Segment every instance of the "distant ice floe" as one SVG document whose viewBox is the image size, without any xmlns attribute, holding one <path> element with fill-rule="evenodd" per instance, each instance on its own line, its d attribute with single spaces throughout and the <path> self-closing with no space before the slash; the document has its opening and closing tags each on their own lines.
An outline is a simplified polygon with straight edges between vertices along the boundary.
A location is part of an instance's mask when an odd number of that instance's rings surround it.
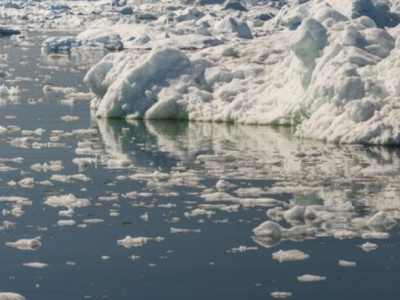
<svg viewBox="0 0 400 300">
<path fill-rule="evenodd" d="M 146 244 L 147 244 L 148 241 L 153 240 L 160 242 L 164 240 L 164 238 L 162 237 L 151 238 L 149 237 L 136 237 L 126 236 L 125 238 L 117 241 L 117 244 L 122 246 L 126 248 L 136 247 L 140 247 Z"/>
<path fill-rule="evenodd" d="M 297 278 L 299 282 L 316 282 L 325 281 L 326 279 L 326 277 L 324 276 L 314 275 L 307 274 L 299 276 Z"/>
<path fill-rule="evenodd" d="M 283 299 L 288 298 L 292 296 L 292 293 L 290 292 L 280 292 L 276 291 L 278 292 L 273 292 L 269 295 L 271 295 L 271 297 L 278 299 Z"/>
</svg>

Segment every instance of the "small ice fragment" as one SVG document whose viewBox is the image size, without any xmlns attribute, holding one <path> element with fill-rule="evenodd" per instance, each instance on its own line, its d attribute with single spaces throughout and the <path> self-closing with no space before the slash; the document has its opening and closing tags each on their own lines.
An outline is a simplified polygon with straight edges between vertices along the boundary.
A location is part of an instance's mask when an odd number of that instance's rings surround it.
<svg viewBox="0 0 400 300">
<path fill-rule="evenodd" d="M 72 220 L 59 220 L 58 222 L 57 220 L 57 225 L 60 226 L 74 226 L 76 223 L 76 221 Z"/>
<path fill-rule="evenodd" d="M 172 233 L 200 233 L 201 231 L 201 229 L 188 229 L 176 228 L 172 228 L 171 226 L 170 231 Z"/>
<path fill-rule="evenodd" d="M 133 238 L 130 236 L 126 236 L 125 238 L 117 241 L 117 244 L 126 247 L 124 248 L 138 247 L 142 246 L 146 244 L 150 238 L 146 237 L 137 237 Z"/>
<path fill-rule="evenodd" d="M 292 293 L 290 292 L 283 292 L 275 291 L 277 292 L 273 292 L 269 295 L 271 295 L 271 297 L 279 299 L 283 299 L 288 298 L 292 296 Z"/>
<path fill-rule="evenodd" d="M 21 187 L 26 188 L 31 188 L 33 187 L 35 182 L 34 178 L 25 178 L 21 180 L 18 183 Z"/>
<path fill-rule="evenodd" d="M 339 230 L 335 232 L 334 233 L 334 237 L 338 239 L 348 239 L 356 237 L 358 234 L 356 232 L 348 230 Z"/>
<path fill-rule="evenodd" d="M 356 266 L 356 262 L 349 261 L 343 260 L 339 260 L 339 266 L 346 267 L 354 267 Z"/>
<path fill-rule="evenodd" d="M 363 244 L 362 243 L 361 247 L 364 251 L 368 252 L 376 250 L 378 247 L 378 245 L 373 243 L 367 242 Z"/>
<path fill-rule="evenodd" d="M 145 213 L 139 217 L 142 219 L 142 220 L 147 222 L 149 218 L 147 211 L 146 213 Z"/>
<path fill-rule="evenodd" d="M 306 274 L 305 275 L 299 276 L 297 278 L 299 282 L 314 282 L 325 281 L 326 279 L 326 277 L 322 276 Z"/>
<path fill-rule="evenodd" d="M 76 121 L 80 119 L 78 116 L 75 116 L 67 115 L 60 118 L 63 121 L 67 122 Z"/>
<path fill-rule="evenodd" d="M 90 219 L 85 219 L 84 218 L 83 223 L 88 224 L 96 224 L 104 222 L 104 220 L 99 218 L 92 218 Z"/>
<path fill-rule="evenodd" d="M 69 194 L 67 195 L 56 196 L 52 196 L 48 197 L 45 201 L 45 204 L 54 207 L 64 206 L 69 208 L 82 207 L 89 206 L 90 204 L 89 200 L 76 198 L 73 194 Z"/>
<path fill-rule="evenodd" d="M 59 216 L 66 217 L 72 217 L 75 213 L 74 209 L 72 208 L 67 209 L 69 210 L 65 210 L 59 211 Z"/>
<path fill-rule="evenodd" d="M 240 246 L 236 248 L 232 248 L 231 251 L 234 252 L 244 252 L 252 250 L 258 250 L 258 247 L 250 247 L 244 246 Z"/>
<path fill-rule="evenodd" d="M 378 232 L 370 231 L 368 232 L 364 232 L 361 237 L 364 239 L 385 239 L 389 238 L 390 234 L 386 232 Z"/>
<path fill-rule="evenodd" d="M 216 183 L 216 187 L 218 191 L 222 192 L 228 189 L 237 186 L 233 184 L 232 184 L 229 182 L 223 179 L 221 179 Z"/>
<path fill-rule="evenodd" d="M 16 248 L 20 250 L 36 250 L 41 246 L 40 237 L 35 237 L 37 238 L 29 239 L 21 239 L 15 242 L 6 242 L 5 245 L 7 246 Z"/>
<path fill-rule="evenodd" d="M 35 268 L 43 268 L 48 266 L 48 264 L 39 262 L 30 262 L 28 263 L 23 263 L 23 267 L 24 266 Z"/>
<path fill-rule="evenodd" d="M 295 261 L 304 260 L 309 258 L 309 255 L 299 250 L 293 249 L 295 250 L 285 250 L 287 251 L 280 250 L 272 254 L 272 258 L 279 261 L 279 262 L 288 261 Z"/>
</svg>

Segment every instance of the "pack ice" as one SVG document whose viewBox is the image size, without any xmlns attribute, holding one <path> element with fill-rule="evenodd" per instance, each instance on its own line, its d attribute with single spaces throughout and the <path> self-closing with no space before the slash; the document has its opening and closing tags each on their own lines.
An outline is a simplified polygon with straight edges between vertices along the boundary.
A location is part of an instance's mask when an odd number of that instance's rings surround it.
<svg viewBox="0 0 400 300">
<path fill-rule="evenodd" d="M 295 136 L 340 143 L 385 144 L 400 144 L 399 114 L 400 78 L 398 72 L 400 62 L 399 5 L 394 1 L 355 0 L 351 1 L 325 0 L 291 1 L 274 11 L 274 18 L 259 15 L 268 5 L 253 6 L 246 2 L 246 11 L 229 9 L 220 4 L 190 7 L 159 16 L 156 20 L 138 24 L 116 23 L 111 27 L 113 34 L 119 35 L 126 51 L 108 54 L 87 73 L 85 81 L 95 95 L 92 105 L 98 118 L 183 119 L 197 121 L 232 122 L 236 123 L 286 125 L 296 126 Z M 79 35 L 87 37 L 97 34 L 93 27 Z M 272 11 L 270 4 L 268 12 Z"/>
</svg>

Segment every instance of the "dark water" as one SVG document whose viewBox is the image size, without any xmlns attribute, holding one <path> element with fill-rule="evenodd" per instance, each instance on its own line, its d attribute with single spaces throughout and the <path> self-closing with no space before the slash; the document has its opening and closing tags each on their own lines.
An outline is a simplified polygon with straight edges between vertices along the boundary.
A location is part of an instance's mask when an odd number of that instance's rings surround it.
<svg viewBox="0 0 400 300">
<path fill-rule="evenodd" d="M 0 173 L 0 197 L 15 196 L 28 198 L 33 203 L 21 207 L 25 214 L 14 216 L 6 213 L 16 205 L 9 201 L 0 202 L 4 220 L 15 223 L 13 228 L 1 231 L 0 290 L 20 293 L 29 299 L 269 299 L 272 291 L 292 292 L 292 299 L 394 299 L 399 292 L 399 225 L 385 229 L 391 236 L 385 239 L 363 239 L 360 234 L 369 228 L 356 229 L 353 221 L 361 217 L 370 218 L 375 212 L 384 210 L 396 220 L 399 215 L 399 151 L 395 148 L 368 148 L 357 146 L 338 146 L 291 138 L 291 130 L 223 124 L 173 122 L 136 122 L 95 120 L 90 117 L 89 99 L 77 97 L 72 106 L 63 104 L 69 93 L 58 92 L 43 93 L 44 86 L 71 88 L 88 93 L 82 79 L 86 71 L 99 57 L 94 55 L 46 57 L 41 55 L 38 45 L 44 37 L 29 33 L 24 44 L 12 39 L 2 40 L 1 54 L 9 54 L 3 61 L 2 70 L 8 73 L 2 80 L 6 86 L 18 85 L 22 92 L 18 98 L 3 97 L 0 107 L 0 126 L 18 126 L 22 129 L 0 134 L 0 165 L 15 168 Z M 253 240 L 252 229 L 268 219 L 265 212 L 272 207 L 258 205 L 253 201 L 266 197 L 292 204 L 307 205 L 320 204 L 332 208 L 350 200 L 355 211 L 337 214 L 334 220 L 308 223 L 319 231 L 314 238 L 299 241 L 283 240 L 270 247 L 264 247 Z M 90 200 L 90 206 L 75 209 L 73 217 L 60 217 L 58 212 L 67 208 L 47 206 L 44 201 L 50 196 L 70 194 Z M 308 260 L 282 262 L 272 259 L 272 253 L 296 248 L 310 255 Z M 215 184 L 222 178 L 235 185 L 225 191 L 232 199 L 210 201 L 203 197 L 216 191 Z M 6 246 L 5 243 L 40 236 L 41 247 L 35 250 L 22 250 Z M 132 237 L 163 237 L 161 241 L 151 240 L 139 247 L 126 248 L 116 243 L 128 235 Z M 35 171 L 30 166 L 62 160 L 62 170 Z M 326 276 L 326 281 L 303 283 L 296 279 L 303 274 Z M 355 237 L 343 239 L 334 238 L 332 228 L 355 231 Z M 23 130 L 33 130 L 45 128 L 43 135 L 32 134 L 23 144 L 15 144 L 15 138 L 27 137 Z M 93 159 L 83 171 L 72 160 L 78 157 Z M 368 241 L 379 246 L 376 251 L 366 252 L 359 246 Z M 92 153 L 76 152 L 81 141 L 91 146 Z M 33 268 L 22 265 L 29 262 L 39 262 L 49 264 L 43 268 Z M 356 267 L 340 267 L 338 260 L 356 261 Z M 34 184 L 25 188 L 18 182 L 25 178 L 34 178 Z M 56 181 L 52 175 L 70 175 L 68 183 Z M 72 226 L 57 226 L 58 220 L 72 220 L 77 224 Z M 206 208 L 208 215 L 188 215 L 198 208 Z M 78 120 L 67 122 L 59 119 L 65 115 L 78 116 Z M 171 233 L 171 228 L 198 230 L 185 233 Z M 74 174 L 84 174 L 91 180 L 85 181 L 74 178 Z M 100 223 L 82 225 L 88 219 L 102 219 Z M 237 252 L 231 250 L 240 246 L 252 247 L 247 251 Z M 123 167 L 114 168 L 111 161 L 124 161 Z M 129 192 L 138 192 L 136 198 L 123 197 Z M 278 223 L 287 228 L 292 225 L 283 219 Z M 253 200 L 252 206 L 239 201 L 248 198 Z M 90 132 L 73 132 L 79 129 L 94 129 Z M 11 159 L 22 156 L 23 162 Z M 52 185 L 42 185 L 43 181 L 50 181 Z M 18 77 L 26 78 L 16 82 L 12 81 Z M 141 257 L 132 261 L 132 255 Z M 113 200 L 101 198 L 113 196 Z M 148 220 L 142 218 L 147 212 Z"/>
</svg>

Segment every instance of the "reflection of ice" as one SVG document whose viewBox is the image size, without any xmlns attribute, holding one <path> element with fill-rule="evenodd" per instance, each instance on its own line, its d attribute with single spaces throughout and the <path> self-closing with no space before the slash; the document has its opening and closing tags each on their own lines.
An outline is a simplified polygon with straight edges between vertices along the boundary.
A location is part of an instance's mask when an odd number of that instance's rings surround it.
<svg viewBox="0 0 400 300">
<path fill-rule="evenodd" d="M 177 162 L 186 162 L 199 157 L 208 176 L 215 177 L 279 180 L 268 192 L 276 194 L 289 193 L 300 195 L 312 195 L 320 197 L 326 205 L 331 206 L 349 201 L 360 200 L 368 206 L 377 205 L 381 208 L 398 207 L 397 199 L 399 194 L 397 183 L 400 175 L 399 162 L 399 153 L 393 149 L 352 146 L 341 146 L 291 138 L 290 128 L 277 130 L 261 126 L 242 126 L 210 123 L 160 122 L 139 122 L 134 125 L 122 121 L 98 120 L 97 123 L 107 154 L 112 157 L 137 161 L 142 159 L 136 155 L 148 155 L 152 152 L 159 152 Z M 217 160 L 215 155 L 229 157 L 229 160 Z M 300 202 L 306 198 L 299 197 Z M 153 149 L 153 142 L 157 148 Z"/>
<path fill-rule="evenodd" d="M 332 236 L 339 239 L 357 237 L 384 238 L 383 234 L 393 226 L 400 215 L 399 190 L 399 153 L 396 149 L 366 147 L 349 145 L 341 146 L 291 138 L 291 128 L 277 130 L 273 128 L 258 126 L 241 126 L 228 124 L 172 122 L 136 122 L 131 124 L 121 120 L 96 120 L 106 158 L 123 161 L 137 172 L 131 179 L 141 178 L 149 182 L 146 188 L 160 191 L 175 185 L 185 185 L 197 188 L 204 201 L 211 201 L 223 202 L 227 205 L 234 203 L 243 206 L 276 206 L 268 211 L 268 216 L 277 223 L 284 219 L 293 227 L 281 230 L 284 234 L 280 236 L 271 236 L 264 234 L 255 234 L 254 240 L 261 245 L 270 246 L 278 243 L 283 239 L 302 239 L 312 237 Z M 288 207 L 287 203 L 280 201 L 266 201 L 262 199 L 280 198 L 282 194 L 290 195 L 291 199 Z M 199 183 L 201 178 L 216 179 L 210 187 Z M 231 180 L 249 181 L 246 187 L 230 184 Z M 298 235 L 299 228 L 307 228 L 312 234 Z M 253 180 L 264 183 L 264 187 L 250 186 Z M 217 190 L 220 184 L 215 185 L 215 181 L 225 183 L 223 192 Z M 168 164 L 167 172 L 159 172 Z M 189 175 L 196 179 L 189 182 Z M 213 196 L 225 194 L 223 198 Z M 161 178 L 156 174 L 163 174 Z"/>
</svg>

